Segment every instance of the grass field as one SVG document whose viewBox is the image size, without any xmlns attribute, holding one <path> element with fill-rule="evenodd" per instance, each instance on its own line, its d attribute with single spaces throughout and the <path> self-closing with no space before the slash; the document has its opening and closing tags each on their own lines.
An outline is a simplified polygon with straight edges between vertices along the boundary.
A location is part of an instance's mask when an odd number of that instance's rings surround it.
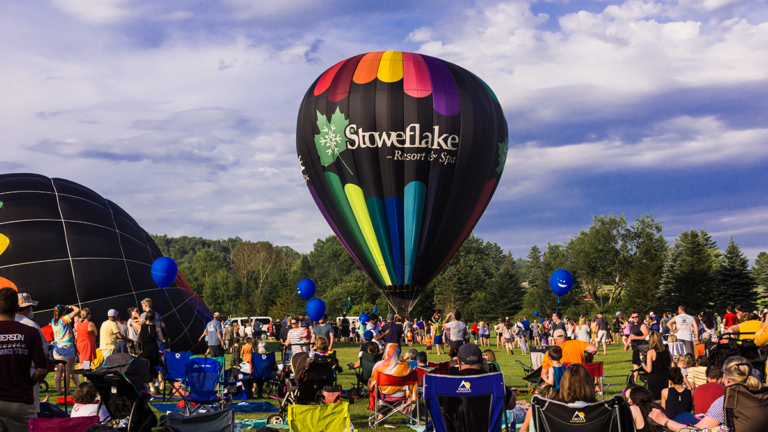
<svg viewBox="0 0 768 432">
<path fill-rule="evenodd" d="M 602 355 L 602 348 L 594 360 L 604 362 L 605 383 L 618 384 L 606 387 L 606 398 L 624 390 L 624 383 L 631 368 L 631 352 L 625 353 L 620 344 L 609 345 L 607 357 Z M 522 368 L 515 361 L 520 360 L 524 363 L 529 364 L 528 357 L 520 355 L 520 351 L 516 350 L 514 355 L 507 355 L 503 349 L 495 349 L 495 339 L 491 339 L 494 341 L 492 348 L 496 354 L 498 362 L 504 375 L 506 385 L 526 389 L 526 384 L 522 379 L 523 375 Z M 368 421 L 367 400 L 359 399 L 350 408 L 351 417 L 355 428 L 368 428 Z M 341 365 L 356 361 L 359 348 L 358 344 L 337 344 L 335 348 Z M 356 382 L 354 373 L 345 369 L 338 377 L 338 382 L 346 390 L 352 387 Z M 384 430 L 403 431 L 413 430 L 403 424 L 397 422 L 405 418 L 401 416 L 393 416 L 391 424 L 395 429 L 388 428 Z M 46 378 L 50 389 L 48 393 L 54 399 L 55 390 L 53 373 Z M 271 414 L 238 414 L 236 418 L 253 418 L 266 417 Z M 444 361 L 449 359 L 446 354 L 440 355 L 431 354 L 429 361 Z M 269 349 L 276 351 L 280 348 L 278 343 L 272 341 L 269 345 Z M 424 346 L 415 345 L 414 349 L 425 350 Z M 528 397 L 519 397 L 518 400 L 528 400 Z M 410 347 L 404 347 L 402 351 L 407 352 Z"/>
</svg>

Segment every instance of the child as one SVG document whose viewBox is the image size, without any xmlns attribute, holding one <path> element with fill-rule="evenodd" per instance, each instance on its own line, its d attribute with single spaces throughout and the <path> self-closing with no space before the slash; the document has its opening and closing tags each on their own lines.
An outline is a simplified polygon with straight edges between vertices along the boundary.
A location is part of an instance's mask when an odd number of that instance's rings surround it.
<svg viewBox="0 0 768 432">
<path fill-rule="evenodd" d="M 508 355 L 514 355 L 514 350 L 513 352 L 514 344 L 514 331 L 511 323 L 507 322 L 505 325 L 504 334 L 504 342 L 506 349 Z"/>
<path fill-rule="evenodd" d="M 552 367 L 546 370 L 545 382 L 552 386 L 555 389 L 559 389 L 561 379 L 567 368 L 560 361 L 562 358 L 562 348 L 559 346 L 555 346 L 549 349 L 549 357 L 552 363 Z"/>
<path fill-rule="evenodd" d="M 540 397 L 546 399 L 552 399 L 554 400 L 559 392 L 555 390 L 552 386 L 545 382 L 539 382 L 535 388 L 534 393 Z M 532 422 L 531 423 L 532 415 L 532 409 L 528 403 L 527 409 L 523 406 L 527 411 L 524 418 L 520 432 L 528 432 L 531 430 Z M 518 418 L 515 418 L 515 422 L 517 423 Z"/>
<path fill-rule="evenodd" d="M 99 408 L 99 404 L 95 403 L 96 398 L 98 394 L 94 385 L 90 382 L 84 382 L 79 384 L 74 395 L 75 404 L 72 409 L 71 417 L 80 417 L 99 416 L 99 421 L 103 422 L 111 417 L 103 405 Z"/>
<path fill-rule="evenodd" d="M 410 329 L 407 333 L 407 342 L 408 346 L 412 346 L 413 344 L 413 334 L 411 330 Z"/>
<path fill-rule="evenodd" d="M 693 388 L 691 384 L 688 379 L 688 369 L 691 365 L 687 356 L 683 355 L 678 355 L 676 363 L 683 377 L 683 387 L 689 389 Z"/>
<path fill-rule="evenodd" d="M 232 347 L 232 354 L 230 364 L 231 368 L 232 367 L 238 368 L 241 362 L 241 346 L 239 337 L 235 337 L 233 346 Z"/>
<path fill-rule="evenodd" d="M 433 369 L 428 366 L 428 360 L 427 353 L 423 351 L 419 351 L 417 355 L 417 365 L 418 367 L 427 368 L 431 371 Z"/>
<path fill-rule="evenodd" d="M 432 350 L 433 340 L 431 333 L 426 336 L 426 352 L 430 354 L 431 354 Z"/>
<path fill-rule="evenodd" d="M 528 342 L 526 339 L 523 328 L 521 325 L 519 328 L 518 326 L 518 337 L 519 345 L 521 349 L 521 355 L 527 355 L 528 347 Z"/>
<path fill-rule="evenodd" d="M 252 341 L 253 343 L 252 337 L 247 337 L 244 344 L 241 349 L 241 361 L 246 362 L 250 364 L 253 351 Z"/>
<path fill-rule="evenodd" d="M 708 359 L 705 355 L 701 355 L 696 358 L 696 367 L 691 367 L 688 372 L 689 376 L 689 380 L 693 385 L 692 389 L 698 387 L 707 383 L 707 373 Z"/>
</svg>

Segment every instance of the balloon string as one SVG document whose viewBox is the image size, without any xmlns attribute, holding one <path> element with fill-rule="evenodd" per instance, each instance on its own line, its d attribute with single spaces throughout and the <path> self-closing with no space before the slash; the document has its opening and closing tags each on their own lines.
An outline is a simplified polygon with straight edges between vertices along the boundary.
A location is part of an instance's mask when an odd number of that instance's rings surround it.
<svg viewBox="0 0 768 432">
<path fill-rule="evenodd" d="M 560 299 L 558 296 L 558 300 L 556 308 L 556 313 L 558 312 Z"/>
</svg>

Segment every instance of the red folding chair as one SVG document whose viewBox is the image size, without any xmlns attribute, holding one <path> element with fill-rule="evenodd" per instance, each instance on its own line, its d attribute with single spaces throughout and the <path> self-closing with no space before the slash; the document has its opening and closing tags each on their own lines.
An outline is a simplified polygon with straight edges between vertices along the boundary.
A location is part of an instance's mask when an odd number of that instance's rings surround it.
<svg viewBox="0 0 768 432">
<path fill-rule="evenodd" d="M 442 362 L 427 362 L 428 366 L 435 368 L 434 369 L 431 373 L 442 375 L 447 374 L 450 367 L 450 361 L 446 361 Z"/>
<path fill-rule="evenodd" d="M 428 370 L 422 367 L 416 367 L 414 370 L 417 372 L 418 376 L 419 387 L 423 387 L 424 378 L 423 377 L 427 374 L 434 371 L 434 369 L 432 370 Z"/>
<path fill-rule="evenodd" d="M 60 418 L 34 418 L 30 420 L 29 427 L 29 432 L 82 432 L 92 425 L 99 423 L 99 416 L 90 416 L 88 417 Z"/>
<path fill-rule="evenodd" d="M 604 383 L 604 375 L 603 362 L 596 362 L 592 363 L 580 363 L 586 367 L 589 372 L 590 376 L 598 380 L 601 394 L 603 400 L 605 400 Z M 567 367 L 572 363 L 565 362 L 561 363 Z"/>
<path fill-rule="evenodd" d="M 400 386 L 402 387 L 419 385 L 419 378 L 418 371 L 414 370 L 409 374 L 402 377 L 396 377 L 379 372 L 375 372 L 373 378 L 375 382 L 371 397 L 373 398 L 373 413 L 369 418 L 369 426 L 374 429 L 381 423 L 393 415 L 399 413 L 409 418 L 409 423 L 413 422 L 418 425 L 419 423 L 419 408 L 418 399 L 409 402 L 407 396 L 403 397 L 395 397 L 380 394 L 379 387 Z M 381 407 L 392 410 L 380 419 L 378 417 L 380 404 Z M 409 408 L 415 406 L 416 416 L 411 415 Z"/>
</svg>

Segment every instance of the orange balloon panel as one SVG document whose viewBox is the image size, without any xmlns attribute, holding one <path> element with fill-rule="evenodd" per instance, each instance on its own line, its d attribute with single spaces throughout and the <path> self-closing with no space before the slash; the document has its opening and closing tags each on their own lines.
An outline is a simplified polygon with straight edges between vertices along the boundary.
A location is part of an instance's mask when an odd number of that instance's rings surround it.
<svg viewBox="0 0 768 432">
<path fill-rule="evenodd" d="M 18 289 L 14 283 L 9 280 L 5 278 L 0 277 L 0 289 L 5 288 L 11 288 L 17 291 L 18 291 Z"/>
</svg>

